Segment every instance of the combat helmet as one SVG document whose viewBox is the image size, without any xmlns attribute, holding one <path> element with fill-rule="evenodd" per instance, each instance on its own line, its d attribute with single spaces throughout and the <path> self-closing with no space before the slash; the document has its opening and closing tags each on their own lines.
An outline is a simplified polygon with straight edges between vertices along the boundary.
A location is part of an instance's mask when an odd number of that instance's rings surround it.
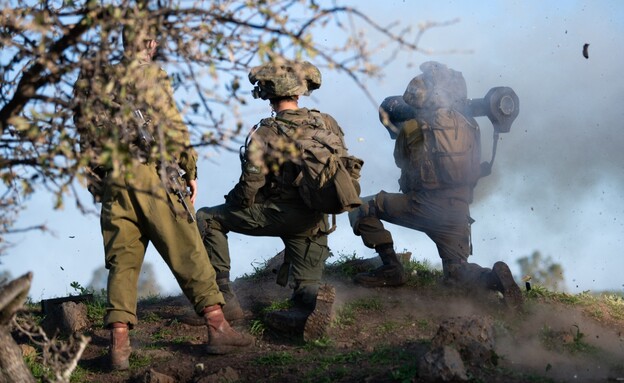
<svg viewBox="0 0 624 383">
<path fill-rule="evenodd" d="M 318 68 L 306 61 L 299 62 L 280 59 L 252 68 L 249 74 L 249 80 L 254 87 L 252 94 L 254 98 L 260 98 L 264 100 L 275 98 L 302 95 L 308 95 L 314 90 L 320 88 L 321 82 L 321 74 Z"/>
<path fill-rule="evenodd" d="M 465 80 L 462 73 L 449 68 L 445 65 L 434 61 L 429 61 L 420 65 L 420 68 L 423 73 L 413 78 L 408 85 L 403 96 L 403 100 L 409 105 L 415 108 L 420 109 L 457 108 L 461 108 L 467 101 L 467 88 Z"/>
</svg>

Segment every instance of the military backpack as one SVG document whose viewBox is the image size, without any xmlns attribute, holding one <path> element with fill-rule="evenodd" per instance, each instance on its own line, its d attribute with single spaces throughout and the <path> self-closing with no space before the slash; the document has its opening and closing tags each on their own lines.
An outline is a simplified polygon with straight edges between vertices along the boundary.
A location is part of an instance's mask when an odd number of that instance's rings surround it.
<svg viewBox="0 0 624 383">
<path fill-rule="evenodd" d="M 297 165 L 299 173 L 293 183 L 298 189 L 300 195 L 307 206 L 311 209 L 328 214 L 338 214 L 359 207 L 362 203 L 359 197 L 360 188 L 359 183 L 360 172 L 363 165 L 363 160 L 349 154 L 340 135 L 328 128 L 321 113 L 315 110 L 309 110 L 307 116 L 298 121 L 293 121 L 280 118 L 272 118 L 272 123 L 276 124 L 278 131 L 294 144 L 296 154 L 291 159 Z"/>
<path fill-rule="evenodd" d="M 431 190 L 453 187 L 468 186 L 474 187 L 482 175 L 481 158 L 480 130 L 474 118 L 468 118 L 458 111 L 451 108 L 441 108 L 434 111 L 422 113 L 416 120 L 422 132 L 423 143 L 419 145 L 410 145 L 412 167 L 417 174 L 416 181 L 421 185 L 408 185 L 410 189 L 415 186 Z M 410 131 L 406 131 L 410 143 Z"/>
</svg>

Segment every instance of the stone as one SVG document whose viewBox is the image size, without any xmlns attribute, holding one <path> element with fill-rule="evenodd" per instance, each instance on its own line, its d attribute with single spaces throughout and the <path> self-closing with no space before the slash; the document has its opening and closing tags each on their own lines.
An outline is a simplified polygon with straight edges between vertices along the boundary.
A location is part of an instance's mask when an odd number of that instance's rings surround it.
<svg viewBox="0 0 624 383">
<path fill-rule="evenodd" d="M 175 383 L 176 381 L 175 379 L 167 375 L 158 372 L 152 369 L 151 369 L 145 373 L 140 381 L 142 383 Z"/>
<path fill-rule="evenodd" d="M 227 367 L 221 369 L 215 373 L 201 378 L 196 381 L 198 383 L 230 383 L 239 381 L 240 379 L 239 373 L 231 367 L 227 366 Z"/>
<path fill-rule="evenodd" d="M 468 377 L 466 373 L 466 369 L 460 354 L 453 346 L 442 346 L 431 349 L 421 360 L 419 368 L 419 377 L 428 381 L 440 381 L 444 382 L 455 381 L 467 381 Z"/>
<path fill-rule="evenodd" d="M 448 319 L 441 323 L 436 334 L 432 340 L 432 349 L 452 345 L 460 354 L 464 362 L 470 365 L 476 366 L 487 365 L 496 365 L 498 358 L 494 350 L 495 345 L 493 323 L 492 318 L 471 316 L 472 317 L 458 317 Z"/>
<path fill-rule="evenodd" d="M 42 322 L 41 326 L 49 337 L 53 337 L 58 332 L 66 336 L 82 331 L 89 327 L 89 322 L 87 316 L 87 307 L 82 303 L 76 303 L 71 301 L 67 301 L 50 307 L 46 316 Z"/>
</svg>

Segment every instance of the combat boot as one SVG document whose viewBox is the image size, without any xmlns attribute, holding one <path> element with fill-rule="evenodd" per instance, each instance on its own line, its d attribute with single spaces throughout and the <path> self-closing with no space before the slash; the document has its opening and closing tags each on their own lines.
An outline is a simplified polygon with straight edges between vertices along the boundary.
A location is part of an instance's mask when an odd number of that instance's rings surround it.
<svg viewBox="0 0 624 383">
<path fill-rule="evenodd" d="M 333 304 L 335 299 L 335 287 L 326 284 L 319 287 L 313 309 L 297 306 L 282 310 L 271 311 L 265 315 L 265 323 L 271 328 L 282 335 L 297 337 L 302 337 L 305 342 L 317 340 L 326 335 L 331 321 Z"/>
<path fill-rule="evenodd" d="M 222 309 L 225 319 L 229 322 L 233 322 L 244 319 L 244 314 L 236 295 L 232 289 L 230 283 L 229 278 L 223 278 L 216 281 L 219 289 L 223 296 L 225 303 L 222 307 Z M 204 326 L 205 322 L 204 318 L 196 314 L 195 311 L 189 309 L 179 317 L 179 321 L 185 324 L 193 326 Z"/>
<path fill-rule="evenodd" d="M 511 272 L 508 266 L 505 262 L 499 261 L 494 264 L 491 273 L 491 286 L 496 290 L 502 293 L 506 305 L 511 308 L 520 309 L 523 304 L 523 298 L 521 290 L 515 282 Z"/>
<path fill-rule="evenodd" d="M 318 291 L 315 307 L 311 314 L 307 317 L 303 331 L 303 338 L 305 342 L 317 340 L 325 336 L 331 321 L 333 304 L 335 299 L 335 287 L 325 284 L 320 287 Z"/>
<path fill-rule="evenodd" d="M 253 340 L 251 336 L 239 333 L 230 327 L 224 316 L 221 306 L 219 304 L 204 308 L 203 314 L 208 330 L 208 341 L 206 347 L 206 351 L 210 354 L 226 354 L 242 350 L 248 347 L 252 344 Z"/>
<path fill-rule="evenodd" d="M 216 281 L 220 291 L 224 297 L 225 303 L 222 309 L 225 319 L 229 322 L 240 320 L 244 318 L 244 313 L 241 307 L 237 297 L 234 291 L 232 290 L 229 278 L 223 278 Z"/>
<path fill-rule="evenodd" d="M 356 274 L 354 278 L 354 282 L 365 287 L 384 287 L 401 286 L 407 282 L 407 277 L 405 274 L 404 268 L 391 245 L 383 245 L 377 248 L 377 251 L 383 263 L 383 265 L 369 272 Z"/>
<path fill-rule="evenodd" d="M 129 358 L 131 353 L 131 349 L 129 335 L 129 328 L 126 323 L 116 322 L 111 324 L 109 353 L 110 361 L 110 366 L 112 370 L 125 370 L 129 369 Z"/>
</svg>

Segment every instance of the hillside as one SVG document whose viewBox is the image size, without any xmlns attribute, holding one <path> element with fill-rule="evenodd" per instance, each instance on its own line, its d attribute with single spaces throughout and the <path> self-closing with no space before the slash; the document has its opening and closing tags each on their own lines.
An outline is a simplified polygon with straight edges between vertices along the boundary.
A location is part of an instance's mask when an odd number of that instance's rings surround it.
<svg viewBox="0 0 624 383">
<path fill-rule="evenodd" d="M 101 309 L 90 307 L 89 318 L 93 321 L 86 333 L 91 339 L 71 380 L 77 382 L 244 382 L 407 382 L 425 381 L 419 362 L 433 347 L 432 340 L 443 322 L 451 320 L 485 321 L 493 329 L 493 355 L 483 363 L 465 363 L 466 379 L 473 382 L 553 382 L 624 381 L 624 300 L 617 296 L 574 295 L 549 292 L 536 286 L 526 294 L 526 304 L 522 312 L 508 310 L 497 294 L 469 293 L 450 290 L 439 285 L 439 273 L 418 262 L 408 262 L 412 275 L 408 284 L 399 288 L 367 289 L 355 285 L 349 280 L 358 263 L 344 259 L 328 267 L 325 280 L 337 288 L 333 320 L 326 339 L 304 345 L 301 339 L 284 338 L 266 329 L 262 322 L 262 313 L 269 305 L 286 301 L 291 290 L 276 285 L 270 261 L 254 274 L 237 279 L 233 285 L 248 316 L 235 326 L 256 336 L 254 348 L 231 356 L 208 356 L 202 352 L 202 343 L 206 337 L 206 328 L 186 325 L 178 320 L 191 309 L 184 297 L 153 297 L 139 302 L 140 323 L 131 333 L 133 352 L 130 371 L 112 373 L 104 369 L 108 332 L 101 328 Z M 30 362 L 33 369 L 38 366 L 36 359 L 31 357 Z"/>
</svg>

